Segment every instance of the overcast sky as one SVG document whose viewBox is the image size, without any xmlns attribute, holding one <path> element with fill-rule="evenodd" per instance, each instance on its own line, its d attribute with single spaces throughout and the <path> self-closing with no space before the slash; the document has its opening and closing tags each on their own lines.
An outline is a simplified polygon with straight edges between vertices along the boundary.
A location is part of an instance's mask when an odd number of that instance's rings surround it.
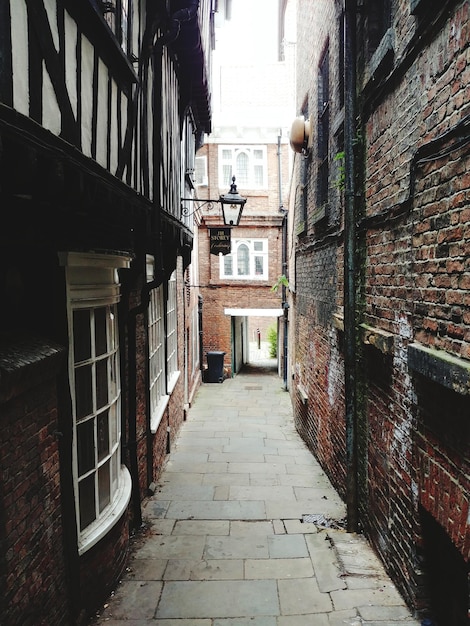
<svg viewBox="0 0 470 626">
<path fill-rule="evenodd" d="M 248 63 L 263 63 L 276 61 L 277 56 L 278 8 L 278 0 L 232 0 L 232 19 L 224 24 L 218 35 L 216 49 L 225 62 L 241 64 Z"/>
</svg>

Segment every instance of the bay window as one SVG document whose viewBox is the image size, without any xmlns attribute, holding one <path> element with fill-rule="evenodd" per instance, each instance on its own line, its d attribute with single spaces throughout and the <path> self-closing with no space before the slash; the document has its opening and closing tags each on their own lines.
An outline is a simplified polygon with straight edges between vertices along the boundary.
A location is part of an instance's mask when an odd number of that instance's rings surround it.
<svg viewBox="0 0 470 626">
<path fill-rule="evenodd" d="M 72 401 L 73 429 L 73 469 L 78 535 L 79 553 L 84 552 L 105 535 L 125 510 L 130 499 L 131 485 L 129 472 L 121 462 L 121 394 L 119 364 L 119 339 L 117 319 L 117 305 L 120 295 L 117 268 L 129 267 L 129 258 L 115 255 L 65 253 L 60 255 L 62 265 L 66 267 L 67 295 L 70 345 L 69 350 L 69 376 Z"/>
</svg>

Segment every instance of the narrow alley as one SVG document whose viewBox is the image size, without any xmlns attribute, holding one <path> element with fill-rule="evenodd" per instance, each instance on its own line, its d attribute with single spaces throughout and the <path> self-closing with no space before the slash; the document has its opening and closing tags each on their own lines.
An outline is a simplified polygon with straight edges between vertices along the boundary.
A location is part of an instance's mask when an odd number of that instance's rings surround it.
<svg viewBox="0 0 470 626">
<path fill-rule="evenodd" d="M 220 384 L 203 384 L 169 456 L 154 495 L 143 503 L 145 530 L 133 540 L 126 575 L 92 623 L 112 626 L 126 623 L 167 626 L 360 626 L 413 626 L 417 624 L 363 536 L 349 534 L 344 531 L 345 506 L 323 472 L 294 429 L 289 394 L 284 391 L 273 361 L 257 361 L 244 369 L 241 374 Z"/>
</svg>

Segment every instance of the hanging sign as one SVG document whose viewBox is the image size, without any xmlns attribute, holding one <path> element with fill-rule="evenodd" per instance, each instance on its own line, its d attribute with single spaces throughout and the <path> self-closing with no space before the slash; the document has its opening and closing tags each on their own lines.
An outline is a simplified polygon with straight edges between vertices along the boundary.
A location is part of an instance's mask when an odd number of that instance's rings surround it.
<svg viewBox="0 0 470 626">
<path fill-rule="evenodd" d="M 213 228 L 209 229 L 210 239 L 210 253 L 216 255 L 220 254 L 225 255 L 230 254 L 231 250 L 231 227 L 227 228 Z"/>
</svg>

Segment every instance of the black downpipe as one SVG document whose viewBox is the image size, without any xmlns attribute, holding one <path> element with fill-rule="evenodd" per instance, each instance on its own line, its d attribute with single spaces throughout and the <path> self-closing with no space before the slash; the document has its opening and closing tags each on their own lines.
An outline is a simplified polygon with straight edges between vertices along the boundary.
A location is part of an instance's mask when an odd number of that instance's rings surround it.
<svg viewBox="0 0 470 626">
<path fill-rule="evenodd" d="M 278 158 L 279 211 L 283 214 L 282 229 L 282 275 L 287 278 L 287 210 L 283 207 L 282 190 L 282 172 L 281 149 L 281 130 L 278 136 L 278 150 L 277 154 Z M 287 366 L 288 352 L 288 314 L 287 291 L 286 286 L 283 282 L 282 287 L 283 330 L 283 387 L 287 391 L 287 378 L 288 370 Z"/>
<path fill-rule="evenodd" d="M 136 355 L 136 319 L 141 310 L 142 304 L 128 312 L 126 323 L 127 327 L 128 371 L 128 387 L 127 391 L 128 399 L 128 438 L 126 445 L 128 451 L 129 467 L 132 479 L 132 512 L 133 528 L 139 528 L 142 524 L 142 516 L 138 465 L 137 454 L 137 424 L 136 385 L 137 378 Z"/>
<path fill-rule="evenodd" d="M 198 311 L 199 343 L 199 351 L 200 369 L 203 373 L 203 299 L 200 294 L 198 297 Z"/>
<path fill-rule="evenodd" d="M 355 222 L 355 170 L 354 147 L 356 107 L 356 15 L 357 11 L 356 0 L 345 0 L 345 119 L 344 123 L 345 145 L 345 172 L 344 261 L 344 324 L 345 346 L 345 411 L 347 464 L 346 487 L 347 526 L 348 532 L 356 532 L 358 527 L 357 432 L 357 419 L 356 332 L 356 296 L 355 287 L 356 267 L 355 244 L 356 235 Z"/>
<path fill-rule="evenodd" d="M 128 437 L 127 446 L 129 454 L 129 467 L 132 477 L 132 504 L 134 527 L 139 528 L 142 524 L 142 519 L 137 452 L 137 400 L 136 396 L 137 374 L 137 366 L 136 362 L 137 346 L 136 334 L 137 316 L 142 315 L 147 316 L 151 290 L 161 285 L 161 275 L 154 280 L 146 283 L 142 289 L 140 304 L 128 312 L 127 317 L 128 361 L 128 376 L 129 380 L 128 397 Z M 150 432 L 150 404 L 147 398 L 147 432 Z M 148 339 L 146 343 L 147 357 L 144 362 L 148 363 Z M 148 462 L 152 465 L 151 455 L 147 454 Z M 149 485 L 152 477 L 148 475 Z"/>
</svg>

